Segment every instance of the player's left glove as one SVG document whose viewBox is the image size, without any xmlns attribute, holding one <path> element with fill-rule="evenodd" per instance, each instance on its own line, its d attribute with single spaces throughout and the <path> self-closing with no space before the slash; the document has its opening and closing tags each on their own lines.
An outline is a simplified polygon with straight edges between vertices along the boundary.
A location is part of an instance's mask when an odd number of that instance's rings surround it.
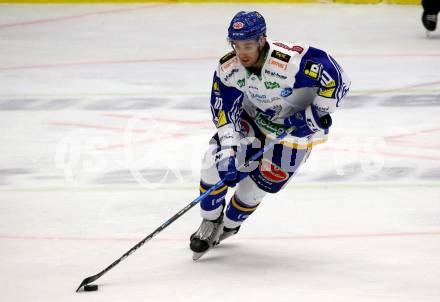
<svg viewBox="0 0 440 302">
<path fill-rule="evenodd" d="M 228 187 L 234 187 L 239 180 L 239 173 L 237 170 L 237 160 L 236 155 L 237 151 L 237 147 L 233 146 L 223 148 L 215 154 L 215 159 L 219 176 L 224 182 Z"/>
<path fill-rule="evenodd" d="M 284 125 L 287 127 L 295 126 L 296 130 L 291 134 L 298 137 L 304 137 L 316 132 L 320 130 L 328 130 L 332 123 L 331 116 L 328 114 L 320 117 L 316 108 L 314 105 L 311 105 L 304 110 L 297 112 L 291 116 L 284 119 Z"/>
</svg>

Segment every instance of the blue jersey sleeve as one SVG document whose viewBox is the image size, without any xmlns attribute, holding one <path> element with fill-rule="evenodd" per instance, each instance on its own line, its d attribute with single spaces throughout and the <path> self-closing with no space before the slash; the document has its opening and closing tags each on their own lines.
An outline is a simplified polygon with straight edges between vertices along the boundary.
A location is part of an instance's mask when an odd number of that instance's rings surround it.
<svg viewBox="0 0 440 302">
<path fill-rule="evenodd" d="M 242 108 L 243 96 L 243 92 L 234 87 L 226 86 L 217 75 L 217 72 L 214 73 L 211 95 L 211 108 L 213 119 L 213 121 L 217 128 L 223 127 L 228 124 L 233 126 L 234 130 L 238 132 L 240 131 L 240 116 Z"/>
<path fill-rule="evenodd" d="M 336 107 L 338 107 L 340 102 L 347 93 L 350 85 L 350 81 L 338 63 L 329 55 L 325 52 L 319 49 L 310 46 L 308 50 L 304 55 L 301 61 L 299 70 L 295 77 L 295 81 L 294 88 L 313 87 L 317 87 L 317 100 L 316 104 L 321 112 L 332 113 Z"/>
</svg>

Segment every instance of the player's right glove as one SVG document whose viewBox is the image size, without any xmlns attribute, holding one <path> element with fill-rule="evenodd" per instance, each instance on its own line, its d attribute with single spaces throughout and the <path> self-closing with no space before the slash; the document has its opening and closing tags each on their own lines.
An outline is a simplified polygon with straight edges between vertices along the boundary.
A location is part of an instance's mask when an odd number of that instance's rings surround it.
<svg viewBox="0 0 440 302">
<path fill-rule="evenodd" d="M 320 130 L 328 130 L 332 123 L 331 116 L 328 114 L 320 117 L 316 108 L 314 105 L 311 105 L 304 110 L 297 112 L 291 116 L 284 119 L 284 124 L 286 127 L 295 126 L 296 130 L 292 134 L 298 137 L 304 137 Z"/>
<path fill-rule="evenodd" d="M 239 180 L 239 173 L 237 170 L 237 157 L 236 159 L 237 148 L 234 146 L 228 146 L 230 147 L 225 147 L 216 153 L 215 158 L 216 163 L 219 176 L 224 182 L 228 187 L 234 187 Z"/>
</svg>

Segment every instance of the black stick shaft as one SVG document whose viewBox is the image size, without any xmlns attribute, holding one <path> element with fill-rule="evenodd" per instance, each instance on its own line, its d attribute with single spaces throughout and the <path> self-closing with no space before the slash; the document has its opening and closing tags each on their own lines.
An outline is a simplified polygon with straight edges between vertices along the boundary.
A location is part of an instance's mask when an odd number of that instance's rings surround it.
<svg viewBox="0 0 440 302">
<path fill-rule="evenodd" d="M 129 250 L 111 264 L 106 268 L 97 274 L 86 278 L 80 284 L 76 291 L 78 292 L 82 287 L 93 282 L 109 271 L 151 239 L 179 218 L 193 207 L 199 202 L 205 198 L 211 193 L 224 185 L 224 181 L 220 180 L 205 192 L 199 196 L 173 216 L 160 226 L 154 231 L 146 237 L 139 242 Z M 246 163 L 242 165 L 239 169 L 243 167 L 248 165 L 252 161 L 254 161 L 270 149 L 276 144 L 280 142 L 283 138 L 295 129 L 293 126 L 292 126 L 278 136 L 271 142 L 262 149 L 252 156 Z"/>
</svg>

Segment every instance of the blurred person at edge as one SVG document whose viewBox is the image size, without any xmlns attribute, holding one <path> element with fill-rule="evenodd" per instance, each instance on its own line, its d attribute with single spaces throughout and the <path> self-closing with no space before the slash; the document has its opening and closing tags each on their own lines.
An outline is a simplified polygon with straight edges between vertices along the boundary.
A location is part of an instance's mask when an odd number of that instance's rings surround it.
<svg viewBox="0 0 440 302">
<path fill-rule="evenodd" d="M 424 10 L 422 16 L 422 22 L 424 26 L 427 31 L 434 31 L 436 28 L 437 24 L 438 14 L 440 11 L 440 0 L 422 0 L 422 5 Z"/>
</svg>

